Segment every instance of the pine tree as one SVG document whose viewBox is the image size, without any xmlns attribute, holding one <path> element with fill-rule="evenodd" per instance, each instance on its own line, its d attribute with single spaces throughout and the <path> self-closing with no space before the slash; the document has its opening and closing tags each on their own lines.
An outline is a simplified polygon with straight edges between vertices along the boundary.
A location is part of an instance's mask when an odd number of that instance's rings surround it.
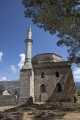
<svg viewBox="0 0 80 120">
<path fill-rule="evenodd" d="M 39 28 L 43 28 L 45 31 L 49 31 L 52 35 L 56 33 L 57 35 L 60 39 L 57 43 L 58 46 L 60 46 L 64 45 L 68 47 L 68 51 L 69 55 L 68 59 L 70 63 L 76 63 L 79 67 L 80 65 L 80 0 L 22 0 L 22 2 L 24 6 L 26 9 L 25 13 L 25 17 L 31 18 L 34 24 L 38 26 Z"/>
</svg>

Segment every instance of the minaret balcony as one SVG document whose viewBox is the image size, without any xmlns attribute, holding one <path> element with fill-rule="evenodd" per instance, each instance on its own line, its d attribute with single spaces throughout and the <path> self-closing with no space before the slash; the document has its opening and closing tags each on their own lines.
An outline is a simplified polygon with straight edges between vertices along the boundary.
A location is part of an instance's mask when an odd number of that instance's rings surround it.
<svg viewBox="0 0 80 120">
<path fill-rule="evenodd" d="M 31 39 L 25 39 L 24 43 L 25 41 L 25 43 L 29 42 L 33 43 L 33 40 Z"/>
</svg>

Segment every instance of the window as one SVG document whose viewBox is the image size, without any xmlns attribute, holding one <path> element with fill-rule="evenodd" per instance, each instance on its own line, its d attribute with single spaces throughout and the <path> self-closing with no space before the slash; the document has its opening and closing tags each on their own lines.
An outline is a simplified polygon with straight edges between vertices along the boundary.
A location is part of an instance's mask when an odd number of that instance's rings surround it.
<svg viewBox="0 0 80 120">
<path fill-rule="evenodd" d="M 56 71 L 55 75 L 56 73 L 56 77 L 59 77 L 59 72 Z"/>
<path fill-rule="evenodd" d="M 45 78 L 45 75 L 43 71 L 41 74 L 41 78 Z"/>
<path fill-rule="evenodd" d="M 60 83 L 57 83 L 56 86 L 56 91 L 58 92 L 62 92 L 62 88 Z"/>
<path fill-rule="evenodd" d="M 43 84 L 41 84 L 40 89 L 41 93 L 46 92 L 46 86 Z"/>
</svg>

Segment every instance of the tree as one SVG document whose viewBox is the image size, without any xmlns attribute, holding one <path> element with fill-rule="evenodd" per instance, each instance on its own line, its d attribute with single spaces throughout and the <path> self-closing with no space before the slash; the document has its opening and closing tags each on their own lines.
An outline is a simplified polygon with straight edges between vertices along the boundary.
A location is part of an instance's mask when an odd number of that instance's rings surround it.
<svg viewBox="0 0 80 120">
<path fill-rule="evenodd" d="M 68 51 L 69 55 L 68 59 L 70 63 L 77 63 L 75 64 L 80 65 L 80 0 L 22 0 L 22 2 L 24 6 L 26 9 L 25 13 L 25 17 L 31 18 L 34 24 L 36 24 L 39 28 L 43 28 L 45 31 L 49 31 L 52 35 L 56 33 L 57 35 L 60 39 L 57 43 L 58 46 L 66 45 L 68 47 Z"/>
<path fill-rule="evenodd" d="M 0 95 L 2 95 L 2 94 L 5 89 L 3 85 L 0 85 Z"/>
<path fill-rule="evenodd" d="M 0 90 L 3 90 L 4 92 L 5 89 L 3 85 L 0 85 Z"/>
</svg>

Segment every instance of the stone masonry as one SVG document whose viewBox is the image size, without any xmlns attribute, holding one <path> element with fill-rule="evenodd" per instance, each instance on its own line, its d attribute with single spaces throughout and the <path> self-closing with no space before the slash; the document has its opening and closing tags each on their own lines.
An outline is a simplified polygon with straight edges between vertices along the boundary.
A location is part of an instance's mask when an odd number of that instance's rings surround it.
<svg viewBox="0 0 80 120">
<path fill-rule="evenodd" d="M 68 101 L 73 101 L 74 96 L 76 91 L 74 82 L 72 73 L 71 66 L 67 61 L 62 61 L 62 57 L 54 53 L 47 53 L 39 54 L 35 56 L 31 59 L 32 43 L 33 43 L 32 38 L 32 34 L 31 27 L 29 27 L 27 35 L 27 39 L 25 41 L 26 46 L 25 61 L 23 66 L 21 70 L 20 71 L 20 89 L 19 98 L 20 104 L 27 103 L 27 101 L 32 100 L 29 98 L 33 98 L 33 101 L 36 102 L 51 102 Z"/>
<path fill-rule="evenodd" d="M 61 61 L 59 62 L 50 62 L 46 60 L 46 61 L 45 63 L 43 59 L 43 63 L 42 61 L 40 62 L 38 58 L 39 57 L 41 57 L 42 56 L 44 60 L 45 56 L 46 55 L 47 55 L 48 60 L 49 59 L 48 57 L 50 57 L 50 54 L 46 54 L 46 53 L 44 54 L 38 55 L 34 57 L 32 61 L 33 61 L 34 77 L 34 90 L 35 100 L 36 102 L 47 101 L 52 101 L 50 102 L 56 101 L 54 102 L 63 101 L 72 101 L 74 97 L 75 91 L 75 86 L 72 73 L 71 66 L 68 62 Z M 46 92 L 42 93 L 41 93 L 40 89 L 40 85 L 43 84 L 46 86 Z M 56 89 L 57 82 L 58 83 L 60 83 L 62 88 L 62 91 L 61 92 L 57 92 Z M 44 78 L 41 78 L 41 73 L 44 72 L 45 76 Z M 56 71 L 60 72 L 59 73 L 59 77 L 56 77 Z M 34 58 L 35 60 L 37 62 L 34 62 Z"/>
<path fill-rule="evenodd" d="M 23 66 L 21 70 L 20 71 L 20 87 L 19 98 L 20 104 L 23 104 L 29 101 L 30 100 L 32 100 L 30 98 L 32 97 L 34 101 L 34 73 L 31 61 L 31 57 L 32 53 L 31 55 L 32 49 L 32 42 L 33 42 L 31 37 L 32 35 L 31 27 L 29 26 L 26 40 L 25 41 L 26 46 L 25 61 Z"/>
</svg>

